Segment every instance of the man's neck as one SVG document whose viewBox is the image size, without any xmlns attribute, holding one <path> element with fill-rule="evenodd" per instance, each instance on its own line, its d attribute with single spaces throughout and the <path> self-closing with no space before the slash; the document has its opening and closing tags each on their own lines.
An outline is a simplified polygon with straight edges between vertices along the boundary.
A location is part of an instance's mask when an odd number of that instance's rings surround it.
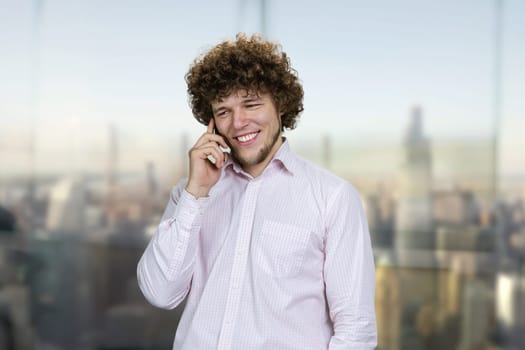
<svg viewBox="0 0 525 350">
<path fill-rule="evenodd" d="M 285 138 L 281 134 L 278 141 L 273 145 L 272 150 L 265 160 L 257 164 L 245 166 L 241 166 L 244 171 L 249 174 L 254 178 L 260 176 L 273 159 L 275 155 L 281 147 L 284 142 Z"/>
</svg>

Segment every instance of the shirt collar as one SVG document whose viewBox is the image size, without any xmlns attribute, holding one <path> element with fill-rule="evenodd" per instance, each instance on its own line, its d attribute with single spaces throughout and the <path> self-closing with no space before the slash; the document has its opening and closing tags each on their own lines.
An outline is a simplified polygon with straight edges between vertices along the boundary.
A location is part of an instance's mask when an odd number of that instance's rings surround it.
<svg viewBox="0 0 525 350">
<path fill-rule="evenodd" d="M 297 160 L 295 156 L 291 150 L 288 140 L 283 136 L 283 143 L 278 150 L 274 156 L 274 157 L 263 171 L 263 175 L 267 169 L 276 166 L 276 165 L 286 171 L 292 175 L 296 172 L 297 168 Z M 242 174 L 246 176 L 251 177 L 250 175 L 245 172 L 239 164 L 233 161 L 233 158 L 229 157 L 224 167 L 225 170 L 230 169 L 238 174 Z"/>
<path fill-rule="evenodd" d="M 285 170 L 288 171 L 292 176 L 296 172 L 297 168 L 297 159 L 291 150 L 290 145 L 287 139 L 283 136 L 283 143 L 279 149 L 276 153 L 273 159 L 270 164 L 276 162 L 280 162 Z"/>
</svg>

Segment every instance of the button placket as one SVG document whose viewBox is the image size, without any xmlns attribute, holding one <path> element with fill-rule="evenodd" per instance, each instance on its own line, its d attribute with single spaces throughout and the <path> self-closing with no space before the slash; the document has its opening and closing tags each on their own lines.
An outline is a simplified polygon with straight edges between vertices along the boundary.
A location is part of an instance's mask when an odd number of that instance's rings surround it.
<svg viewBox="0 0 525 350">
<path fill-rule="evenodd" d="M 261 181 L 249 181 L 245 194 L 243 202 L 241 220 L 237 234 L 237 239 L 229 285 L 223 325 L 222 324 L 218 345 L 218 349 L 230 349 L 233 336 L 234 320 L 236 319 L 242 294 L 242 286 L 246 270 L 248 251 L 251 237 L 255 210 L 256 206 L 258 191 L 260 187 Z"/>
</svg>

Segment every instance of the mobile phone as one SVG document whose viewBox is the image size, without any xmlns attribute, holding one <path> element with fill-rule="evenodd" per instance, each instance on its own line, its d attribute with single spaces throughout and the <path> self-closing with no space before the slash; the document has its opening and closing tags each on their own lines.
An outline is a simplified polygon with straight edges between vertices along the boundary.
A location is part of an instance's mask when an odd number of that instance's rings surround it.
<svg viewBox="0 0 525 350">
<path fill-rule="evenodd" d="M 231 152 L 231 151 L 230 147 L 225 148 L 220 145 L 218 145 L 220 150 L 224 153 L 226 153 L 230 154 Z M 216 164 L 216 159 L 212 155 L 208 155 L 207 158 L 212 164 Z M 216 134 L 220 135 L 215 125 L 213 130 L 214 134 Z"/>
</svg>

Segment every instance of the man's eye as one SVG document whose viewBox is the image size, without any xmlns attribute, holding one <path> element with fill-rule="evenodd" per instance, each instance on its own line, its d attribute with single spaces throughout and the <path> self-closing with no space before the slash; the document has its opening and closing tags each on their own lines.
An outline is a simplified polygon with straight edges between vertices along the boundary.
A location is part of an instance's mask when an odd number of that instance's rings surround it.
<svg viewBox="0 0 525 350">
<path fill-rule="evenodd" d="M 223 111 L 225 110 L 221 111 L 220 111 L 216 113 L 216 116 L 219 117 L 223 117 L 227 115 L 227 111 Z"/>
<path fill-rule="evenodd" d="M 259 104 L 249 104 L 245 106 L 248 108 L 252 108 L 252 109 L 257 107 L 261 105 Z"/>
</svg>

